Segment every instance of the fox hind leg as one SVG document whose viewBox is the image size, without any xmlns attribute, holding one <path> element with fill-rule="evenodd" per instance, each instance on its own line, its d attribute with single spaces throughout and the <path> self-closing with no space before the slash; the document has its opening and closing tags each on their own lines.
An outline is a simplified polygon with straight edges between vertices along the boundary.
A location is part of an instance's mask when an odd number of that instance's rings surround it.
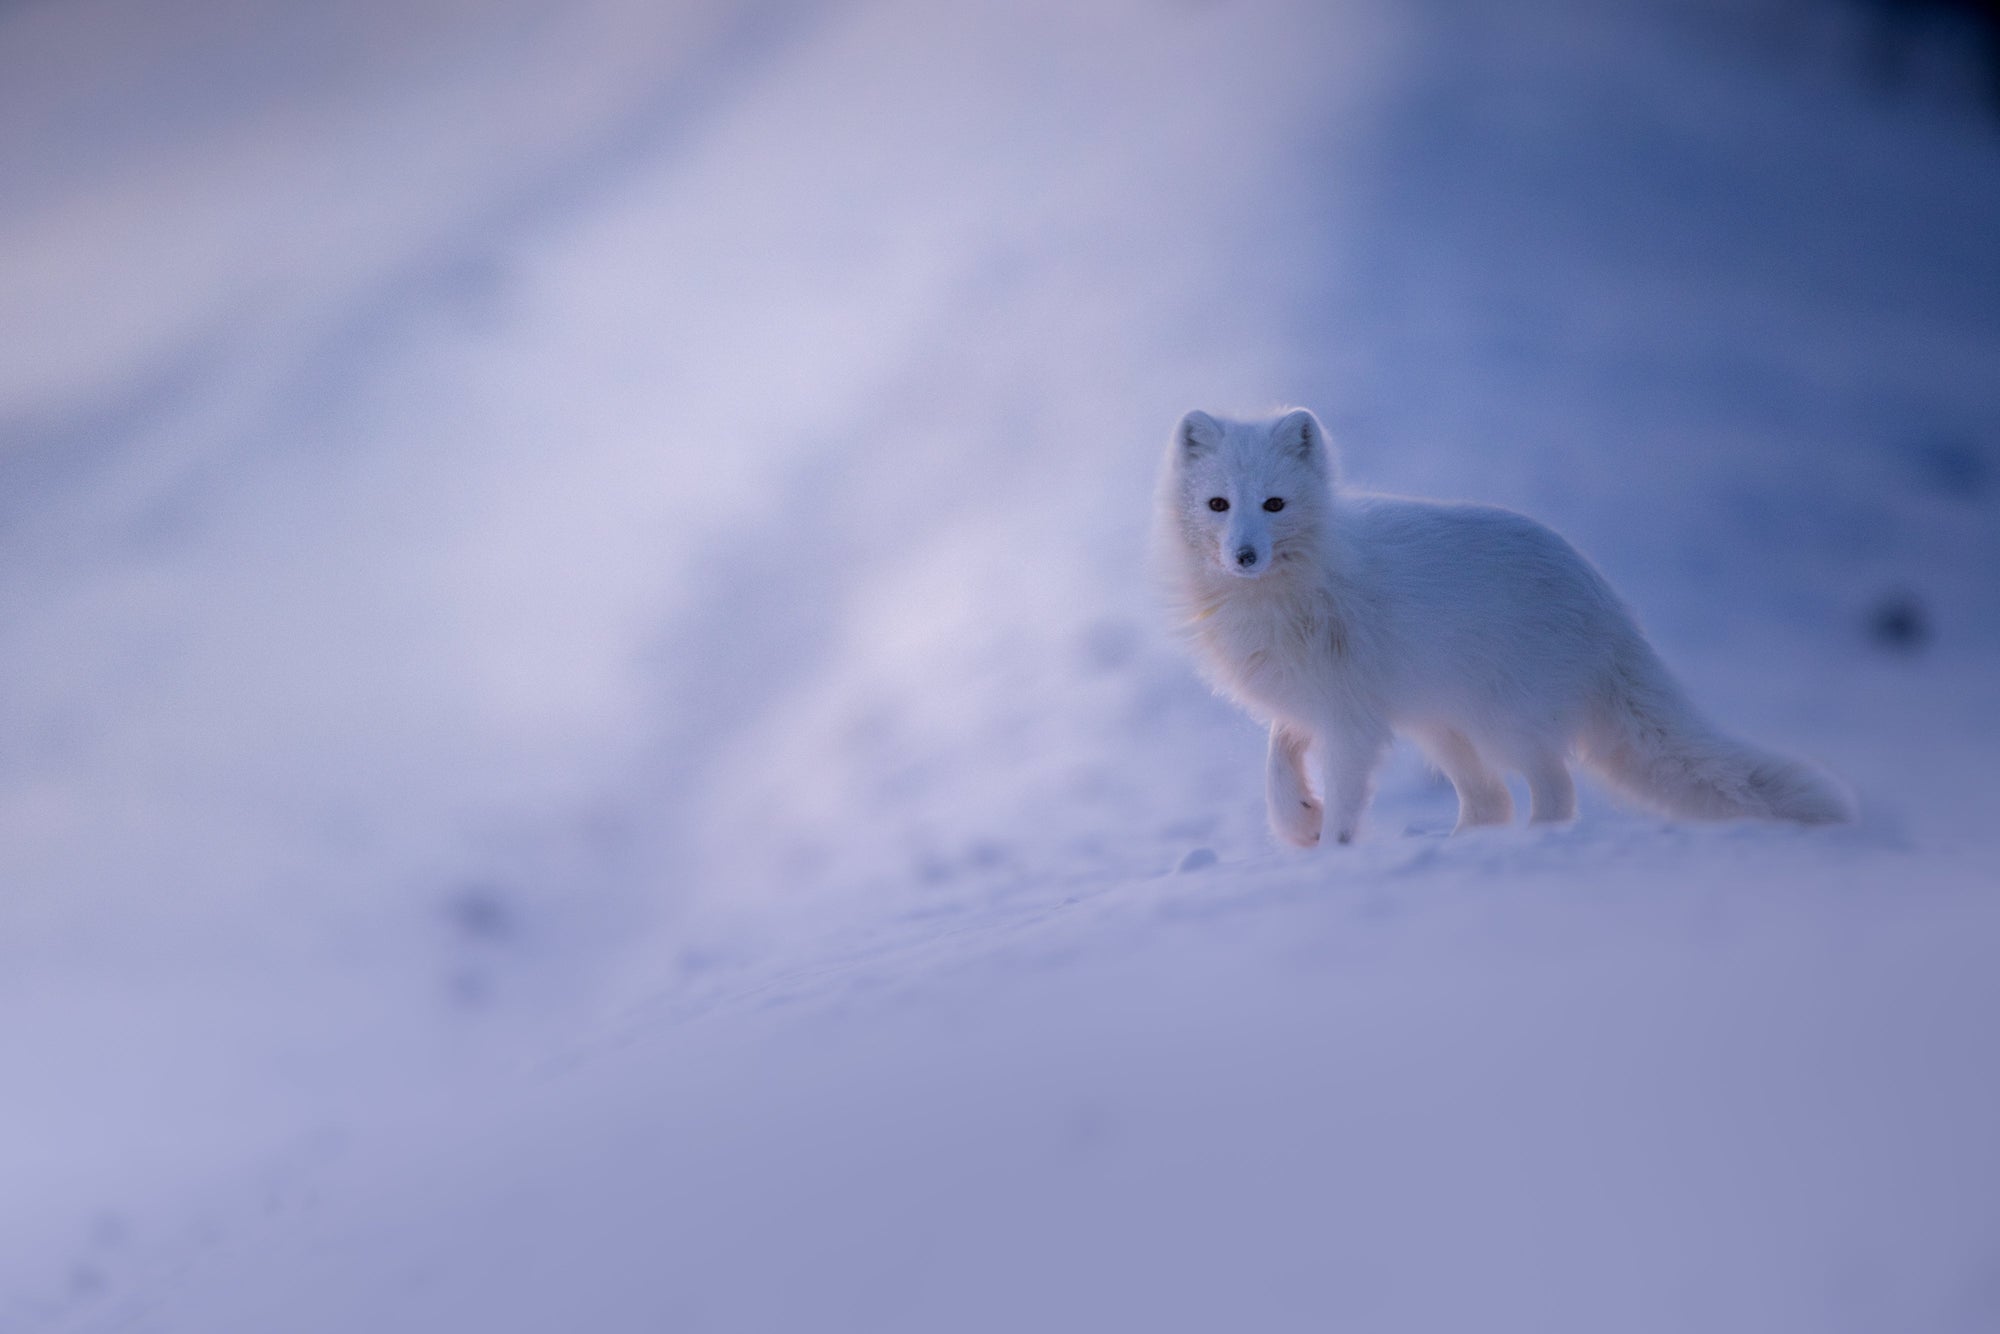
<svg viewBox="0 0 2000 1334">
<path fill-rule="evenodd" d="M 1459 816 L 1455 832 L 1486 825 L 1504 825 L 1512 820 L 1514 812 L 1513 798 L 1503 779 L 1487 764 L 1467 737 L 1454 729 L 1444 728 L 1425 736 L 1426 749 L 1452 783 L 1459 800 Z"/>
<path fill-rule="evenodd" d="M 1311 793 L 1305 774 L 1305 758 L 1309 740 L 1307 735 L 1275 722 L 1271 727 L 1267 771 L 1267 804 L 1272 831 L 1283 841 L 1296 847 L 1313 847 L 1320 841 L 1323 817 L 1322 804 Z"/>
<path fill-rule="evenodd" d="M 1563 823 L 1573 820 L 1577 814 L 1574 784 L 1563 755 L 1543 750 L 1530 758 L 1523 768 L 1531 793 L 1531 823 Z"/>
</svg>

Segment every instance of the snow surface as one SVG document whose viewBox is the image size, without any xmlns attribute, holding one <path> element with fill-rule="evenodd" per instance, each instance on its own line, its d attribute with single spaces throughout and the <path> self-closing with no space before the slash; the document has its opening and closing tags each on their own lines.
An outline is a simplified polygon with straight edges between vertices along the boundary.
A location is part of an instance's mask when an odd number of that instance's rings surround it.
<svg viewBox="0 0 2000 1334">
<path fill-rule="evenodd" d="M 753 3 L 29 0 L 0 11 L 0 1331 L 1352 1329 L 1966 1331 L 2000 1329 L 2000 830 L 1991 816 L 2000 731 L 2000 132 L 1949 95 L 1868 86 L 1861 12 L 1788 0 L 1718 3 Z M 1143 558 L 1154 463 L 1180 411 L 1315 405 L 1366 485 L 1521 506 L 1595 556 L 1703 704 L 1745 735 L 1824 761 L 1860 790 L 1864 820 L 1837 831 L 1669 825 L 1586 790 L 1575 827 L 1448 838 L 1450 788 L 1399 755 L 1360 846 L 1300 856 L 1263 832 L 1260 735 L 1198 686 L 1150 604 Z M 1871 618 L 1912 597 L 1921 644 L 1870 634 Z"/>
</svg>

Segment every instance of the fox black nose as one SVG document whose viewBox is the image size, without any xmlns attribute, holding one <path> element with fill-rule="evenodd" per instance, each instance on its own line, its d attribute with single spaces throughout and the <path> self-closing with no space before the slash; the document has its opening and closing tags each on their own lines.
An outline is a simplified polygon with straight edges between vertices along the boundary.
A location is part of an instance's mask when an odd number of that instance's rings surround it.
<svg viewBox="0 0 2000 1334">
<path fill-rule="evenodd" d="M 1235 554 L 1236 561 L 1239 566 L 1247 569 L 1254 566 L 1257 562 L 1258 558 L 1256 550 L 1248 545 L 1238 548 Z"/>
</svg>

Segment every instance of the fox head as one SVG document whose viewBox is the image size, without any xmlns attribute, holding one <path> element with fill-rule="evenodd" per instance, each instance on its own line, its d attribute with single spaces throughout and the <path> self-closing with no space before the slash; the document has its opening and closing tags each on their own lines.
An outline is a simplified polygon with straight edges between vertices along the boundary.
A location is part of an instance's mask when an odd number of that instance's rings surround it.
<svg viewBox="0 0 2000 1334">
<path fill-rule="evenodd" d="M 1324 511 L 1335 470 L 1323 429 L 1312 412 L 1299 408 L 1272 419 L 1245 422 L 1219 418 L 1202 411 L 1189 412 L 1176 427 L 1167 462 L 1167 500 L 1178 523 L 1178 532 L 1195 558 L 1235 577 L 1259 578 L 1295 558 Z"/>
</svg>

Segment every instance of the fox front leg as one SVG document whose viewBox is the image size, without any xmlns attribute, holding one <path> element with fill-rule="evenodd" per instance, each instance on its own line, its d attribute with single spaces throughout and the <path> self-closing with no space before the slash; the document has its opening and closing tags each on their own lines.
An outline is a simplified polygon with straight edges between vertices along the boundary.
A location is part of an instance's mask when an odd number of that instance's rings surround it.
<svg viewBox="0 0 2000 1334">
<path fill-rule="evenodd" d="M 1363 725 L 1330 729 L 1324 739 L 1321 757 L 1326 810 L 1324 832 L 1335 844 L 1350 844 L 1358 834 L 1362 817 L 1372 798 L 1375 774 L 1392 738 L 1387 728 Z"/>
<path fill-rule="evenodd" d="M 1322 827 L 1322 805 L 1311 793 L 1305 774 L 1305 758 L 1309 740 L 1306 734 L 1291 729 L 1280 723 L 1273 723 L 1270 732 L 1267 771 L 1267 803 L 1271 827 L 1278 838 L 1294 847 L 1309 848 L 1319 843 Z"/>
</svg>

